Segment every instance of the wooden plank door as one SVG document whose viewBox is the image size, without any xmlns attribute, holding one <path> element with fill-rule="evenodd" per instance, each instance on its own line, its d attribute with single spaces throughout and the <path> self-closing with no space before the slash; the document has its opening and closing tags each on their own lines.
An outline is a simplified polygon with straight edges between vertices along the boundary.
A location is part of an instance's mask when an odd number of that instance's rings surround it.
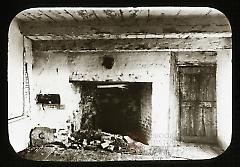
<svg viewBox="0 0 240 167">
<path fill-rule="evenodd" d="M 217 133 L 216 126 L 216 66 L 206 66 L 202 67 L 196 66 L 179 66 L 179 84 L 180 120 L 180 136 L 182 141 L 189 142 L 214 143 L 216 142 L 216 137 Z"/>
</svg>

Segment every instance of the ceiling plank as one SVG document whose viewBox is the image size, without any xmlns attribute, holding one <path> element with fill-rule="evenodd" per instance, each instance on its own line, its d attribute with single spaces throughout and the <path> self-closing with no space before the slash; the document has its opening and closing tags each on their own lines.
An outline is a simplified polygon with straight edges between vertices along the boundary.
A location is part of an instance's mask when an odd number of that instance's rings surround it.
<svg viewBox="0 0 240 167">
<path fill-rule="evenodd" d="M 52 22 L 53 20 L 44 14 L 45 13 L 39 10 L 36 10 L 30 13 L 33 13 L 31 14 L 37 17 L 38 20 L 39 18 L 39 21 L 48 21 Z"/>
<path fill-rule="evenodd" d="M 120 9 L 119 10 L 121 16 L 121 20 L 124 21 L 123 11 Z"/>
<path fill-rule="evenodd" d="M 147 17 L 146 22 L 148 23 L 150 20 L 150 10 L 148 10 L 147 13 Z"/>
<path fill-rule="evenodd" d="M 67 22 L 76 21 L 83 24 L 87 23 L 88 24 L 96 24 L 94 21 L 98 20 L 99 22 L 97 24 L 102 22 L 102 24 L 108 23 L 126 25 L 133 25 L 137 23 L 160 24 L 170 24 L 170 22 L 175 25 L 175 21 L 180 22 L 183 24 L 202 24 L 202 21 L 209 24 L 216 23 L 215 19 L 209 19 L 213 14 L 216 16 L 221 17 L 216 11 L 209 8 L 208 10 L 201 11 L 200 15 L 197 15 L 195 11 L 190 9 L 186 10 L 181 9 L 177 10 L 175 8 L 171 10 L 171 8 L 167 10 L 163 8 L 164 9 L 159 10 L 155 9 L 142 10 L 133 8 L 133 9 L 110 10 L 96 9 L 81 10 L 71 9 L 65 9 L 59 10 L 55 9 L 49 10 L 42 9 L 36 10 L 26 10 L 20 13 L 17 17 L 22 21 L 42 21 L 44 22 L 53 21 L 62 25 L 62 22 Z M 121 22 L 115 22 L 121 20 Z M 192 23 L 189 23 L 190 19 Z M 207 20 L 204 18 L 208 17 Z M 224 17 L 222 14 L 222 19 Z M 190 18 L 196 19 L 194 20 Z M 220 19 L 216 19 L 218 21 Z"/>
<path fill-rule="evenodd" d="M 85 21 L 89 20 L 90 21 L 95 18 L 94 14 L 90 11 L 86 10 L 77 10 L 78 17 L 79 17 L 83 18 L 81 19 Z"/>
<path fill-rule="evenodd" d="M 108 18 L 111 17 L 106 15 L 106 10 L 105 12 L 102 10 L 98 10 L 100 9 L 96 10 L 93 10 L 93 13 L 95 17 L 96 18 L 103 23 L 108 23 L 114 20 L 110 19 L 112 18 Z"/>
<path fill-rule="evenodd" d="M 111 10 L 107 9 L 109 10 L 103 10 L 104 14 L 105 12 L 106 18 L 108 18 L 110 20 L 116 21 L 121 20 L 121 15 L 120 11 L 116 10 Z"/>
<path fill-rule="evenodd" d="M 38 10 L 41 12 L 48 18 L 54 22 L 55 22 L 57 21 L 46 13 L 41 11 L 42 10 Z"/>
<path fill-rule="evenodd" d="M 214 17 L 204 18 L 196 18 L 187 18 L 177 19 L 171 18 L 167 19 L 163 19 L 162 22 L 158 22 L 154 24 L 154 22 L 147 24 L 136 24 L 132 23 L 127 25 L 123 24 L 119 24 L 119 25 L 111 23 L 108 24 L 104 22 L 105 24 L 93 22 L 92 25 L 81 24 L 77 24 L 74 20 L 72 23 L 68 22 L 61 22 L 60 21 L 61 25 L 57 24 L 48 24 L 40 22 L 29 22 L 20 24 L 20 29 L 23 34 L 27 36 L 39 35 L 43 36 L 44 35 L 52 34 L 58 36 L 64 35 L 81 36 L 88 35 L 92 36 L 96 35 L 101 36 L 101 34 L 106 34 L 119 35 L 128 33 L 131 34 L 151 34 L 174 33 L 182 33 L 207 32 L 209 33 L 214 32 L 218 33 L 225 32 L 231 32 L 231 29 L 227 20 L 225 21 L 223 17 L 219 18 Z"/>
<path fill-rule="evenodd" d="M 179 15 L 184 16 L 193 15 L 191 16 L 203 15 L 205 14 L 210 10 L 212 9 L 206 8 L 205 8 L 200 11 L 196 13 L 196 9 L 194 8 L 186 8 L 184 9 L 183 7 L 182 9 L 179 14 Z"/>
<path fill-rule="evenodd" d="M 48 16 L 57 21 L 64 21 L 65 20 L 66 21 L 67 20 L 65 15 L 62 14 L 62 12 L 53 10 L 45 10 L 44 13 L 46 13 Z"/>
<path fill-rule="evenodd" d="M 135 9 L 131 10 L 122 10 L 123 17 L 125 18 L 125 21 L 130 23 L 132 22 L 137 23 L 135 22 L 140 23 L 141 23 L 145 24 L 147 19 L 148 19 L 149 10 L 140 10 Z"/>
<path fill-rule="evenodd" d="M 67 14 L 65 15 L 69 15 L 74 21 L 78 22 L 78 19 L 77 19 L 75 14 L 70 10 L 63 9 L 65 10 L 63 11 Z"/>
<path fill-rule="evenodd" d="M 67 9 L 65 12 L 71 16 L 75 21 L 79 22 L 80 20 L 80 22 L 83 21 L 83 18 L 79 16 L 78 11 L 73 9 Z"/>
<path fill-rule="evenodd" d="M 40 18 L 33 13 L 31 12 L 26 11 L 25 14 L 32 18 L 34 18 L 32 19 L 36 21 L 39 20 L 40 22 Z"/>
<path fill-rule="evenodd" d="M 124 11 L 124 16 L 131 20 L 131 19 L 134 20 L 135 23 L 137 21 L 136 17 L 137 19 L 137 16 L 140 12 L 140 10 L 135 9 L 133 10 L 129 10 L 125 12 Z"/>
<path fill-rule="evenodd" d="M 19 20 L 24 21 L 36 21 L 35 18 L 33 18 L 27 14 L 23 12 L 19 12 L 21 13 L 17 14 L 17 16 L 16 16 Z"/>
<path fill-rule="evenodd" d="M 101 19 L 111 19 L 115 20 L 116 17 L 116 19 L 123 18 L 122 16 L 124 16 L 131 19 L 137 19 L 142 17 L 146 17 L 150 12 L 150 14 L 153 18 L 163 16 L 171 17 L 182 16 L 202 16 L 207 15 L 218 16 L 223 15 L 221 12 L 215 9 L 210 8 L 192 7 L 161 7 L 157 8 L 151 7 L 147 8 L 143 8 L 139 7 L 141 8 L 34 8 L 25 10 L 20 13 L 22 13 L 34 19 L 41 19 L 39 20 L 49 19 L 49 17 L 45 17 L 44 13 L 47 13 L 46 14 L 54 19 L 61 21 L 65 21 L 67 19 L 82 20 L 82 19 L 86 21 L 86 20 L 90 19 L 91 20 L 94 18 L 98 20 Z M 23 15 L 19 18 L 24 19 Z M 28 19 L 27 16 L 25 16 L 26 21 Z"/>
<path fill-rule="evenodd" d="M 169 17 L 174 16 L 176 16 L 177 12 L 178 14 L 179 8 L 173 8 L 169 7 L 171 8 L 165 8 L 155 9 L 157 8 L 153 9 L 149 9 L 152 11 L 150 11 L 154 17 L 155 16 L 164 15 Z"/>
<path fill-rule="evenodd" d="M 98 21 L 102 21 L 101 20 L 94 10 L 91 10 L 91 11 L 95 17 Z"/>
</svg>

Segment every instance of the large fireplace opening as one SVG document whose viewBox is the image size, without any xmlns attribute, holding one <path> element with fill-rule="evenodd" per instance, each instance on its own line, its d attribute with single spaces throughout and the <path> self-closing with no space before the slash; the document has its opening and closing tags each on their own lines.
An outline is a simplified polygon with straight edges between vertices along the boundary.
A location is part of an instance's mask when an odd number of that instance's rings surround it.
<svg viewBox="0 0 240 167">
<path fill-rule="evenodd" d="M 151 106 L 152 84 L 145 82 L 126 83 L 122 82 L 121 83 L 97 82 L 78 82 L 80 85 L 80 95 L 81 93 L 80 109 L 82 112 L 81 129 L 93 129 L 97 130 L 101 129 L 103 131 L 116 134 L 127 135 L 134 139 L 143 143 L 147 144 L 151 133 L 151 112 L 152 108 Z"/>
</svg>

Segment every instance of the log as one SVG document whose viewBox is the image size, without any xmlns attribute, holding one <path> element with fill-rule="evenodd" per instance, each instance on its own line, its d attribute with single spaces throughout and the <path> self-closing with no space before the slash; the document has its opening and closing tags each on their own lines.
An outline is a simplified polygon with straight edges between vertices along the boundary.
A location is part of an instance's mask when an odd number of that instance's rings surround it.
<svg viewBox="0 0 240 167">
<path fill-rule="evenodd" d="M 123 139 L 128 143 L 133 143 L 135 141 L 132 139 L 128 136 L 124 136 Z"/>
<path fill-rule="evenodd" d="M 101 144 L 101 147 L 104 149 L 108 147 L 110 143 L 109 142 L 105 142 Z"/>
</svg>

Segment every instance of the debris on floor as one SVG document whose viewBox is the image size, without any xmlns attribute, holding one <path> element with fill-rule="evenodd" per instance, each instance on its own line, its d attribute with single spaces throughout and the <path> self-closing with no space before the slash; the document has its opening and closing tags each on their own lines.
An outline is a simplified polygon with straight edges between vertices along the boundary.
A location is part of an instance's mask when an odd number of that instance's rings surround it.
<svg viewBox="0 0 240 167">
<path fill-rule="evenodd" d="M 113 152 L 113 151 L 118 152 L 124 152 L 133 153 L 140 152 L 140 149 L 143 144 L 132 139 L 128 136 L 124 136 L 117 134 L 113 134 L 105 132 L 100 131 L 102 130 L 95 131 L 97 130 L 80 130 L 78 131 L 73 133 L 69 139 L 70 139 L 71 146 L 76 145 L 78 145 L 78 147 L 81 147 L 87 150 L 96 150 L 101 149 Z"/>
<path fill-rule="evenodd" d="M 24 150 L 18 153 L 20 156 L 27 159 L 35 160 L 68 161 L 100 161 L 133 160 L 156 160 L 167 159 L 165 160 L 174 159 L 180 160 L 197 159 L 207 159 L 215 157 L 223 152 L 218 146 L 212 145 L 201 144 L 191 143 L 184 143 L 180 142 L 173 146 L 152 146 L 146 145 L 131 138 L 131 137 L 118 134 L 113 134 L 101 131 L 102 130 L 79 130 L 74 132 L 64 129 L 52 129 L 44 127 L 37 127 L 32 130 L 30 135 L 31 139 L 31 146 Z"/>
<path fill-rule="evenodd" d="M 32 145 L 30 146 L 40 146 L 48 144 L 49 145 L 57 145 L 63 148 L 79 149 L 92 150 L 104 150 L 112 152 L 116 152 L 133 153 L 140 153 L 144 150 L 148 146 L 140 142 L 134 140 L 128 136 L 123 136 L 119 134 L 113 134 L 101 131 L 102 130 L 81 130 L 74 132 L 70 134 L 67 130 L 61 129 L 60 128 L 57 132 L 55 129 L 52 129 L 44 127 L 37 127 L 32 130 L 31 137 Z"/>
</svg>

